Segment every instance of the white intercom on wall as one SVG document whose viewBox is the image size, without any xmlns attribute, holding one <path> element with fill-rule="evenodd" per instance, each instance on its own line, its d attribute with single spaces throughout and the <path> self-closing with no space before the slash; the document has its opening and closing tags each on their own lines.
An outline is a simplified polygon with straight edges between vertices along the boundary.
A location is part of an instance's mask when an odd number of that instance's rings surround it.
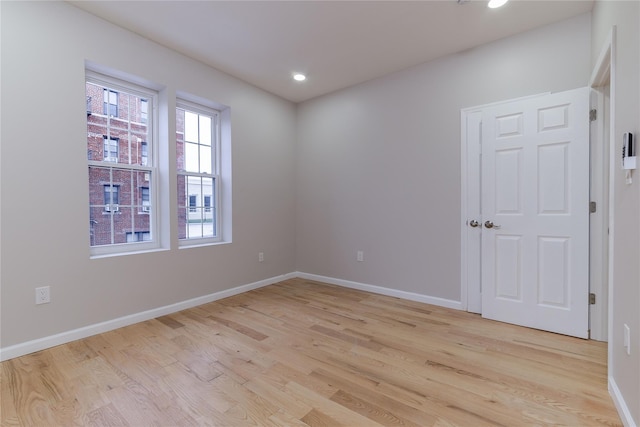
<svg viewBox="0 0 640 427">
<path fill-rule="evenodd" d="M 629 170 L 636 169 L 637 165 L 636 158 L 636 149 L 632 133 L 625 133 L 623 137 L 622 152 L 622 169 Z"/>
</svg>

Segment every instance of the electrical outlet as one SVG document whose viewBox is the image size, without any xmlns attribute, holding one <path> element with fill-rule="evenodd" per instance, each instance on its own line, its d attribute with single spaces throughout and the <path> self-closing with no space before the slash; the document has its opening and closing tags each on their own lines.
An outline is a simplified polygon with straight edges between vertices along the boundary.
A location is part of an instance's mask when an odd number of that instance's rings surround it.
<svg viewBox="0 0 640 427">
<path fill-rule="evenodd" d="M 45 286 L 43 287 L 39 287 L 35 289 L 35 304 L 41 304 L 50 303 L 50 286 Z"/>
<path fill-rule="evenodd" d="M 623 340 L 627 355 L 630 355 L 631 346 L 630 339 L 630 329 L 628 325 L 624 323 L 624 336 Z"/>
<path fill-rule="evenodd" d="M 357 260 L 358 262 L 362 262 L 363 260 L 363 251 L 357 251 Z"/>
<path fill-rule="evenodd" d="M 260 262 L 264 262 L 264 252 L 259 252 L 258 257 L 258 261 Z"/>
</svg>

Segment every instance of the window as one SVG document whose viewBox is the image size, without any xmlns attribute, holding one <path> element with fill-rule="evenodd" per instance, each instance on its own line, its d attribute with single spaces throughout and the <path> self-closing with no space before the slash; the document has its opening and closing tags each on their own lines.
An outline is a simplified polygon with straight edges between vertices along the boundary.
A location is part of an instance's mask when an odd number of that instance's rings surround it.
<svg viewBox="0 0 640 427">
<path fill-rule="evenodd" d="M 179 238 L 182 245 L 200 244 L 220 241 L 219 219 L 220 215 L 218 194 L 220 186 L 219 163 L 219 112 L 204 106 L 178 99 L 176 111 L 176 153 L 178 177 L 178 218 Z"/>
<path fill-rule="evenodd" d="M 149 188 L 147 187 L 143 187 L 140 189 L 141 203 L 141 212 L 145 212 L 148 213 L 150 210 L 150 197 Z"/>
<path fill-rule="evenodd" d="M 148 163 L 148 146 L 146 142 L 141 142 L 141 165 L 146 166 Z"/>
<path fill-rule="evenodd" d="M 104 141 L 104 146 L 103 151 L 104 157 L 104 161 L 118 163 L 119 143 L 119 138 L 111 138 L 103 135 Z"/>
<path fill-rule="evenodd" d="M 104 203 L 106 212 L 117 212 L 119 208 L 119 187 L 116 185 L 111 184 L 107 185 L 104 185 Z"/>
<path fill-rule="evenodd" d="M 105 88 L 103 91 L 103 100 L 104 98 L 103 107 L 103 114 L 113 117 L 118 117 L 118 93 L 112 90 Z"/>
<path fill-rule="evenodd" d="M 87 115 L 88 182 L 90 221 L 90 243 L 92 255 L 103 255 L 158 248 L 158 209 L 154 208 L 157 177 L 156 140 L 153 123 L 156 119 L 154 106 L 157 102 L 157 92 L 87 70 L 86 77 L 86 98 L 99 99 L 102 91 L 105 115 L 95 114 Z M 140 117 L 144 100 L 147 105 L 147 123 L 141 123 Z"/>
</svg>

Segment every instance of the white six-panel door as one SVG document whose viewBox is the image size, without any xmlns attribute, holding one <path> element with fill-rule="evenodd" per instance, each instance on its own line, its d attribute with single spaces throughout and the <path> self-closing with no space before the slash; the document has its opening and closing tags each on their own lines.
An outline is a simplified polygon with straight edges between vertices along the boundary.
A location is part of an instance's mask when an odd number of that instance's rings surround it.
<svg viewBox="0 0 640 427">
<path fill-rule="evenodd" d="M 482 239 L 481 248 L 482 316 L 488 318 L 584 338 L 588 337 L 589 181 L 589 151 L 588 88 L 574 90 L 509 102 L 483 109 L 482 120 L 481 192 L 482 202 Z"/>
</svg>

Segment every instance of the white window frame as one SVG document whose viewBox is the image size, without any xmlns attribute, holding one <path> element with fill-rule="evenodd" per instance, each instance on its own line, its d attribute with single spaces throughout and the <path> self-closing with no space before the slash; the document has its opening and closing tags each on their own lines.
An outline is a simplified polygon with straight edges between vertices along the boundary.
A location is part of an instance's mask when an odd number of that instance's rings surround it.
<svg viewBox="0 0 640 427">
<path fill-rule="evenodd" d="M 189 237 L 182 239 L 178 239 L 179 243 L 179 247 L 186 247 L 199 246 L 223 242 L 222 233 L 223 228 L 222 219 L 221 190 L 222 186 L 221 181 L 221 123 L 221 111 L 201 104 L 189 101 L 182 98 L 176 98 L 176 109 L 182 109 L 191 112 L 211 117 L 212 127 L 211 136 L 212 140 L 211 144 L 212 154 L 212 173 L 199 173 L 184 171 L 177 171 L 177 176 L 185 176 L 185 180 L 190 176 L 196 177 L 213 178 L 213 194 L 211 198 L 212 205 L 209 208 L 209 212 L 213 211 L 214 237 Z M 178 202 L 178 210 L 186 207 L 187 213 L 187 217 L 190 210 L 189 201 L 190 194 L 185 191 L 185 196 L 186 200 Z M 203 195 L 201 194 L 199 199 L 203 200 Z M 199 207 L 204 211 L 204 206 Z M 180 205 L 184 202 L 184 206 Z"/>
<path fill-rule="evenodd" d="M 88 167 L 108 167 L 116 169 L 126 169 L 134 171 L 142 171 L 150 174 L 149 211 L 149 230 L 153 239 L 149 241 L 130 243 L 118 243 L 95 246 L 90 246 L 90 257 L 97 257 L 127 254 L 161 249 L 160 228 L 159 187 L 160 182 L 159 173 L 159 160 L 158 99 L 159 95 L 157 91 L 137 84 L 86 69 L 85 74 L 85 82 L 95 84 L 119 94 L 124 93 L 131 94 L 147 100 L 148 110 L 148 120 L 146 124 L 148 128 L 148 137 L 146 141 L 149 153 L 147 165 L 141 165 L 121 163 L 115 164 L 109 161 L 101 160 L 88 160 Z M 138 201 L 131 199 L 132 206 L 130 210 L 133 216 L 139 210 L 133 208 Z"/>
</svg>

